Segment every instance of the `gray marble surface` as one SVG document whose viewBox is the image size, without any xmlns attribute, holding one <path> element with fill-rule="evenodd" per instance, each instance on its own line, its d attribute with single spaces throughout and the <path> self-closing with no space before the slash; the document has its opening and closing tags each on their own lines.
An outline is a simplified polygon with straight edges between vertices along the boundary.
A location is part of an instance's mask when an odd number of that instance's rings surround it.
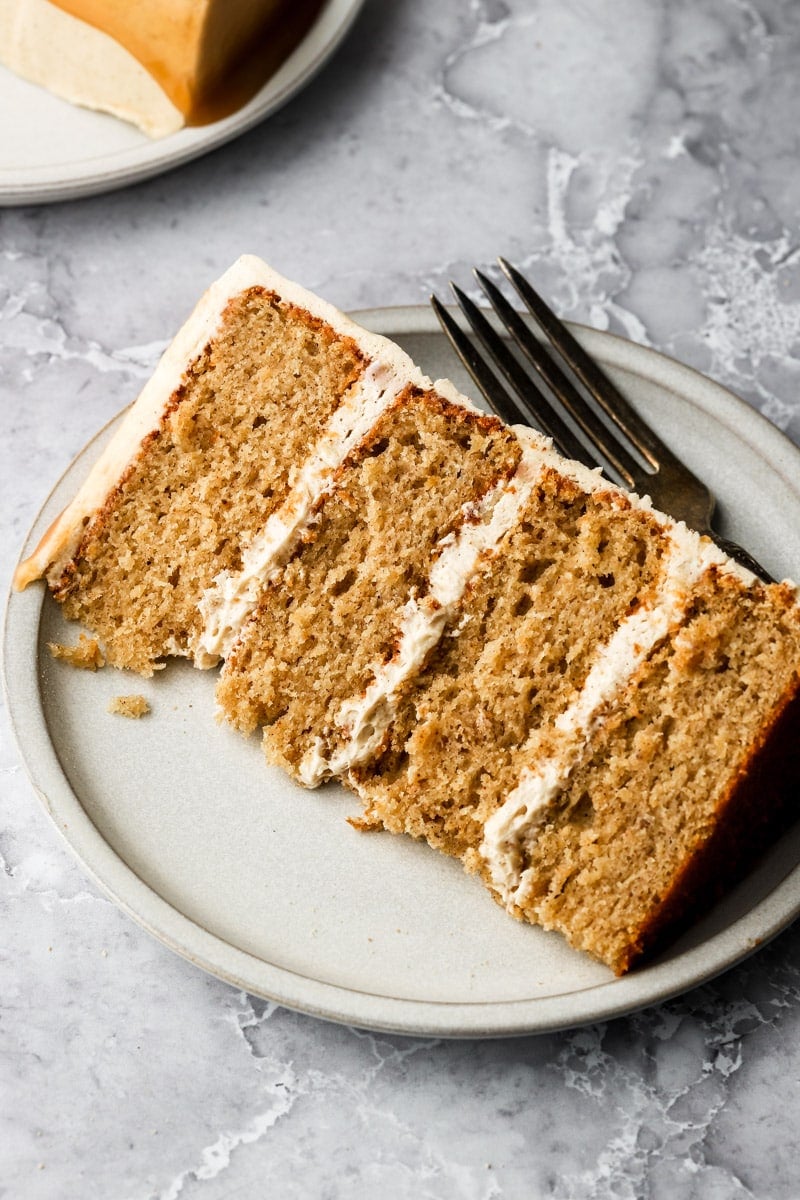
<svg viewBox="0 0 800 1200">
<path fill-rule="evenodd" d="M 430 291 L 503 253 L 532 271 L 563 313 L 663 350 L 719 379 L 800 441 L 800 8 L 789 0 L 369 0 L 348 41 L 322 74 L 282 112 L 234 144 L 171 174 L 116 194 L 53 207 L 0 210 L 1 584 L 5 590 L 23 537 L 50 486 L 93 432 L 136 394 L 162 347 L 207 283 L 243 251 L 255 252 L 345 309 L 425 301 Z M 33 796 L 4 721 L 0 727 L 2 939 L 0 989 L 0 1195 L 33 1200 L 102 1197 L 107 1200 L 219 1200 L 230 1197 L 431 1197 L 440 1200 L 620 1197 L 791 1200 L 800 1196 L 796 1143 L 800 1106 L 800 932 L 796 927 L 714 983 L 637 1016 L 561 1034 L 479 1043 L 406 1040 L 330 1025 L 239 993 L 175 957 L 101 897 L 66 853 Z"/>
</svg>

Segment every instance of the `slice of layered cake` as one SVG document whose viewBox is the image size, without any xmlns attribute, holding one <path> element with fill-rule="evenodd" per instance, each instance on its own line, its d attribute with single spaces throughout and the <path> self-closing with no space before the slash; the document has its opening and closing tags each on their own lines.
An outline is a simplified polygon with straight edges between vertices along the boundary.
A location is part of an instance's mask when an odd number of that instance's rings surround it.
<svg viewBox="0 0 800 1200">
<path fill-rule="evenodd" d="M 779 829 L 800 776 L 800 610 L 793 584 L 764 585 L 726 558 L 715 546 L 594 473 L 555 454 L 545 439 L 480 413 L 444 381 L 432 385 L 399 350 L 248 258 L 212 289 L 170 350 L 86 485 L 16 576 L 19 587 L 44 574 L 67 612 L 99 637 L 108 661 L 148 673 L 168 654 L 184 654 L 203 667 L 225 659 L 216 690 L 222 716 L 247 734 L 262 727 L 266 755 L 307 786 L 338 778 L 362 798 L 360 826 L 410 834 L 461 860 L 514 916 L 558 931 L 621 974 L 715 898 Z"/>
</svg>

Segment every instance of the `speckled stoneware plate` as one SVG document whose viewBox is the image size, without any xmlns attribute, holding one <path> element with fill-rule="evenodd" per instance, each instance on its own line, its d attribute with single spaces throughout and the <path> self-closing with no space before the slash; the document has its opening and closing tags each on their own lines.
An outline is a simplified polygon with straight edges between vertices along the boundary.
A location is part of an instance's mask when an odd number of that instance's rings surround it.
<svg viewBox="0 0 800 1200">
<path fill-rule="evenodd" d="M 340 44 L 363 4 L 363 0 L 329 0 L 307 34 L 274 75 L 248 104 L 227 118 L 206 126 L 185 129 L 155 141 L 121 120 L 72 105 L 23 80 L 0 64 L 0 206 L 52 202 L 110 191 L 156 175 L 202 155 L 245 132 L 277 110 L 310 81 Z"/>
<path fill-rule="evenodd" d="M 621 1015 L 687 989 L 730 967 L 788 924 L 800 909 L 800 827 L 783 839 L 745 883 L 660 959 L 622 979 L 565 945 L 559 936 L 517 924 L 457 864 L 404 837 L 354 831 L 345 818 L 359 810 L 355 798 L 335 784 L 307 793 L 263 761 L 257 737 L 248 741 L 213 720 L 215 674 L 177 663 L 144 682 L 109 669 L 92 675 L 52 660 L 45 643 L 76 638 L 40 584 L 9 600 L 5 639 L 5 670 L 10 710 L 26 769 L 53 822 L 91 875 L 121 907 L 168 946 L 236 987 L 336 1021 L 412 1034 L 487 1036 L 552 1030 Z M 752 549 L 775 575 L 800 575 L 800 452 L 748 406 L 691 370 L 625 341 L 598 332 L 582 331 L 587 348 L 606 364 L 644 414 L 697 473 L 707 478 L 720 498 L 720 529 Z M 427 307 L 357 313 L 360 322 L 399 341 L 431 376 L 449 375 L 464 389 L 467 384 Z M 74 492 L 116 425 L 113 421 L 81 454 L 51 494 L 31 533 L 26 553 Z M 142 691 L 152 704 L 151 714 L 137 722 L 106 713 L 111 696 Z"/>
</svg>

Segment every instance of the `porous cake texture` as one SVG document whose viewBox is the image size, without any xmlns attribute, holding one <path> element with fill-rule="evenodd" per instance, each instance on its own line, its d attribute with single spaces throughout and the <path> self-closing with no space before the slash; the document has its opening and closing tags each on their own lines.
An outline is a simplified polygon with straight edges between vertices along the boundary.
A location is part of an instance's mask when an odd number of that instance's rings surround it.
<svg viewBox="0 0 800 1200">
<path fill-rule="evenodd" d="M 783 824 L 800 777 L 800 610 L 794 584 L 763 585 L 704 539 L 578 464 L 561 459 L 541 436 L 482 414 L 443 380 L 432 385 L 396 346 L 372 335 L 254 259 L 243 259 L 211 290 L 178 338 L 80 494 L 17 574 L 18 587 L 45 574 L 56 598 L 100 639 L 108 662 L 149 674 L 171 653 L 190 657 L 199 667 L 225 660 L 216 689 L 220 715 L 247 735 L 261 727 L 267 756 L 307 787 L 338 778 L 361 797 L 360 826 L 409 834 L 462 861 L 514 917 L 553 929 L 621 974 L 667 939 L 730 884 Z"/>
</svg>

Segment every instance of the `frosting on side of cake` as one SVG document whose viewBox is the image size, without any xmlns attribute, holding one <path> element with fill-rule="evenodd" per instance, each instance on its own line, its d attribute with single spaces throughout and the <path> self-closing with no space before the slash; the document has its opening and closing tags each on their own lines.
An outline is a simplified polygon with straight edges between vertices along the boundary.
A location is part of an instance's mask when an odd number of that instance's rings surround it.
<svg viewBox="0 0 800 1200">
<path fill-rule="evenodd" d="M 46 0 L 0 0 L 0 62 L 21 77 L 78 106 L 109 113 L 136 126 L 153 139 L 176 133 L 185 123 L 184 116 L 145 67 L 122 45 L 107 33 L 63 11 Z"/>
<path fill-rule="evenodd" d="M 14 586 L 18 591 L 42 576 L 55 586 L 78 548 L 88 521 L 98 512 L 140 452 L 143 441 L 158 428 L 164 413 L 188 370 L 221 328 L 229 300 L 249 289 L 259 287 L 275 293 L 282 302 L 294 306 L 327 324 L 339 335 L 353 340 L 369 362 L 380 361 L 386 370 L 421 389 L 432 385 L 400 348 L 380 335 L 367 332 L 330 304 L 285 279 L 255 256 L 243 256 L 208 290 L 163 355 L 155 371 L 74 498 L 49 529 L 31 555 L 18 566 L 14 576 Z"/>
<path fill-rule="evenodd" d="M 613 709 L 624 701 L 628 686 L 643 662 L 685 615 L 694 585 L 711 566 L 726 568 L 730 562 L 714 544 L 672 520 L 664 533 L 671 539 L 661 582 L 652 605 L 638 610 L 622 622 L 598 656 L 574 702 L 554 720 L 555 747 L 532 768 L 524 770 L 518 783 L 500 808 L 486 822 L 480 851 L 495 889 L 508 909 L 523 903 L 534 880 L 523 864 L 525 843 L 533 839 L 572 774 L 590 751 L 596 730 Z"/>
</svg>

